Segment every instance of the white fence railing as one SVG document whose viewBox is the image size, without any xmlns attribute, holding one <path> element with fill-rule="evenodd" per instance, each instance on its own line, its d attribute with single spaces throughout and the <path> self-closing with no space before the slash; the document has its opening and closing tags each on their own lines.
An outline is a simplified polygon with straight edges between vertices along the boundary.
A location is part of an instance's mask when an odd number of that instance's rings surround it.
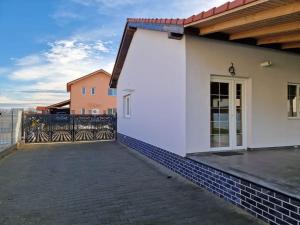
<svg viewBox="0 0 300 225">
<path fill-rule="evenodd" d="M 0 152 L 9 147 L 15 144 L 21 140 L 22 133 L 21 128 L 22 130 L 22 115 L 23 111 L 20 109 L 14 109 L 8 110 L 4 109 L 0 109 Z"/>
</svg>

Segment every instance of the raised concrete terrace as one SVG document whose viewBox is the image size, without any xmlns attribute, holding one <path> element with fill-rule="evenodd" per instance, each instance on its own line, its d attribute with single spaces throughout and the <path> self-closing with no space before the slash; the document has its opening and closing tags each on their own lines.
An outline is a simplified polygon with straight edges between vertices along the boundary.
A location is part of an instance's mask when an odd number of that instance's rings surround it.
<svg viewBox="0 0 300 225">
<path fill-rule="evenodd" d="M 245 179 L 283 193 L 296 198 L 300 199 L 300 149 L 297 148 L 293 149 L 286 149 L 256 150 L 249 151 L 214 153 L 203 153 L 188 155 L 189 158 L 216 168 Z"/>
</svg>

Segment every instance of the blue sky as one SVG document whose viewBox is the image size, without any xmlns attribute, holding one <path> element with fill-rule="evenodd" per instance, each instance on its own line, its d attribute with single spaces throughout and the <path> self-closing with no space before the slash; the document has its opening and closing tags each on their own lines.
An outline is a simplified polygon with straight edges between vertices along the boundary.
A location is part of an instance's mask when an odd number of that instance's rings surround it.
<svg viewBox="0 0 300 225">
<path fill-rule="evenodd" d="M 111 72 L 115 59 L 126 20 L 129 17 L 161 17 L 184 18 L 225 2 L 224 0 L 213 0 L 209 1 L 203 0 L 25 0 L 0 0 L 0 107 L 33 107 L 37 105 L 47 105 L 69 98 L 64 85 L 69 81 L 101 68 Z"/>
</svg>

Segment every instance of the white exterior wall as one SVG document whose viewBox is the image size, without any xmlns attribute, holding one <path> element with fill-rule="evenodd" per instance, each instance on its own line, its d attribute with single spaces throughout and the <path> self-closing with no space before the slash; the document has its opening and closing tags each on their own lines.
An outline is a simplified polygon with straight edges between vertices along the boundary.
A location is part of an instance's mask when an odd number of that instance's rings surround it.
<svg viewBox="0 0 300 225">
<path fill-rule="evenodd" d="M 187 131 L 186 135 L 187 139 L 187 153 L 199 152 L 209 150 L 210 146 L 210 74 L 223 75 L 228 75 L 228 69 L 232 61 L 236 69 L 236 76 L 248 77 L 247 86 L 247 126 L 248 133 L 247 140 L 248 144 L 247 147 L 254 148 L 283 146 L 300 145 L 300 120 L 288 119 L 287 114 L 287 86 L 288 82 L 300 83 L 300 57 L 297 55 L 262 48 L 206 39 L 197 37 L 186 36 L 187 88 L 187 120 L 186 127 Z M 270 67 L 261 67 L 260 64 L 270 59 L 274 65 Z"/>
<path fill-rule="evenodd" d="M 186 70 L 185 59 L 185 37 L 181 40 L 176 40 L 168 39 L 168 33 L 138 29 L 134 36 L 121 73 L 118 83 L 118 132 L 172 152 L 182 156 L 186 154 L 185 135 L 185 110 L 186 106 L 185 97 L 186 90 L 185 79 Z M 128 94 L 128 90 L 134 90 L 131 94 L 131 109 L 132 113 L 131 118 L 125 118 L 123 110 L 123 96 Z"/>
</svg>

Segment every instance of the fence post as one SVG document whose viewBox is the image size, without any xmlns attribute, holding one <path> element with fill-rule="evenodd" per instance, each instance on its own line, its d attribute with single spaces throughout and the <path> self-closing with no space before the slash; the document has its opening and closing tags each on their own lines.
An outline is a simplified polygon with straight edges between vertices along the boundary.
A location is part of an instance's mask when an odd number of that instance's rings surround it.
<svg viewBox="0 0 300 225">
<path fill-rule="evenodd" d="M 24 121 L 24 110 L 22 110 L 21 123 L 21 140 L 25 142 L 25 136 Z"/>
<path fill-rule="evenodd" d="M 11 109 L 11 145 L 15 144 L 14 143 L 14 139 L 13 141 L 14 137 L 14 133 L 12 132 L 14 132 L 13 117 L 13 109 Z"/>
<path fill-rule="evenodd" d="M 114 121 L 115 119 L 114 124 L 114 128 L 115 132 L 114 130 L 115 134 L 115 138 L 116 142 L 118 138 L 117 127 L 117 120 L 118 116 L 117 118 L 117 112 L 114 117 Z"/>
<path fill-rule="evenodd" d="M 92 129 L 93 135 L 93 140 L 96 140 L 96 116 L 92 117 L 91 125 L 90 123 Z"/>
<path fill-rule="evenodd" d="M 53 142 L 53 118 L 52 114 L 48 114 L 47 117 L 48 117 L 47 120 L 49 124 L 48 128 L 49 130 L 50 138 L 50 142 Z"/>
<path fill-rule="evenodd" d="M 75 118 L 74 117 L 76 116 L 72 115 L 72 140 L 74 143 L 75 139 Z"/>
</svg>

